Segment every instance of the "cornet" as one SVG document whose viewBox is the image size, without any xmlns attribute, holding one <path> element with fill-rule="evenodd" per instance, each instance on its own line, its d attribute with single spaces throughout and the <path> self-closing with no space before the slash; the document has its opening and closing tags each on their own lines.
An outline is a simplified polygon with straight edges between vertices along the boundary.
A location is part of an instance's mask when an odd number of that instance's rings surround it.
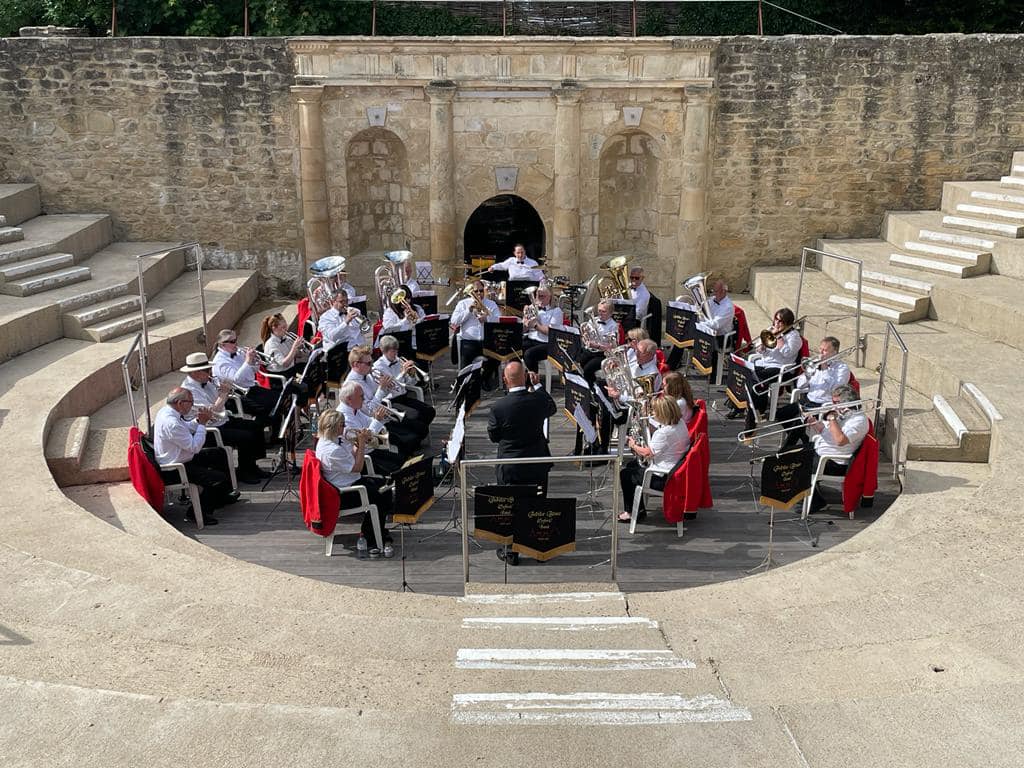
<svg viewBox="0 0 1024 768">
<path fill-rule="evenodd" d="M 201 413 L 209 413 L 211 417 L 211 421 L 224 421 L 231 415 L 225 410 L 216 411 L 207 406 L 198 405 L 194 405 L 192 409 L 186 414 L 186 420 L 191 420 L 196 418 Z"/>
<path fill-rule="evenodd" d="M 364 446 L 370 450 L 385 449 L 389 447 L 389 434 L 385 431 L 380 433 L 371 433 Z M 355 428 L 346 428 L 343 433 L 342 438 L 344 442 L 354 445 L 358 442 L 359 433 L 363 431 Z"/>
<path fill-rule="evenodd" d="M 360 412 L 372 419 L 375 418 L 374 414 L 379 407 L 385 411 L 385 421 L 394 421 L 401 422 L 405 417 L 404 413 L 393 408 L 385 403 L 381 404 L 371 409 L 363 408 Z"/>
<path fill-rule="evenodd" d="M 430 377 L 428 373 L 417 366 L 413 363 L 412 368 L 413 370 L 422 381 L 426 382 L 430 382 Z M 401 364 L 405 365 L 411 362 L 405 358 L 399 357 L 398 359 Z"/>
<path fill-rule="evenodd" d="M 387 393 L 392 394 L 397 394 L 403 387 L 398 381 L 379 370 L 375 369 L 371 369 L 370 374 L 370 378 L 380 387 L 384 388 Z M 386 387 L 384 383 L 385 377 L 390 378 L 390 383 Z"/>
<path fill-rule="evenodd" d="M 253 347 L 239 347 L 238 351 L 244 355 L 247 355 L 250 350 L 255 354 L 258 362 L 264 365 L 268 365 L 272 363 L 272 357 L 269 355 Z"/>
</svg>

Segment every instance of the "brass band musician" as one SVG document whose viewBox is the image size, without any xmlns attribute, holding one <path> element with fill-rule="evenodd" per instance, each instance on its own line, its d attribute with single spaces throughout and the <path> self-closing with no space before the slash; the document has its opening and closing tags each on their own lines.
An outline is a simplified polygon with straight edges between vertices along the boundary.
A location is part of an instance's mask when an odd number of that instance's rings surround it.
<svg viewBox="0 0 1024 768">
<path fill-rule="evenodd" d="M 280 422 L 280 416 L 270 417 L 278 401 L 280 392 L 257 385 L 255 376 L 258 366 L 256 349 L 250 348 L 241 351 L 238 345 L 238 333 L 230 328 L 219 331 L 217 342 L 217 351 L 212 361 L 214 377 L 220 381 L 231 382 L 240 393 L 243 407 L 247 415 L 253 415 L 265 425 L 269 425 L 274 435 L 278 433 Z"/>
<path fill-rule="evenodd" d="M 339 403 L 336 410 L 344 416 L 348 428 L 359 430 L 366 430 L 373 435 L 380 435 L 385 431 L 386 410 L 379 404 L 370 403 L 364 408 L 364 390 L 358 383 L 353 381 L 345 381 L 339 391 Z M 388 475 L 399 469 L 408 455 L 394 453 L 378 447 L 370 452 L 377 474 Z"/>
<path fill-rule="evenodd" d="M 819 354 L 818 361 L 810 371 L 805 370 L 796 381 L 796 387 L 800 394 L 798 403 L 789 403 L 776 408 L 776 419 L 781 421 L 799 416 L 801 407 L 816 408 L 830 403 L 832 392 L 838 387 L 848 384 L 851 373 L 848 365 L 837 357 L 841 345 L 837 338 L 830 336 L 822 339 L 819 345 Z M 806 438 L 801 432 L 791 431 L 787 436 L 786 445 L 791 446 Z"/>
<path fill-rule="evenodd" d="M 868 434 L 870 427 L 867 414 L 857 406 L 843 406 L 856 401 L 857 397 L 850 385 L 843 385 L 835 388 L 831 394 L 831 402 L 836 405 L 836 410 L 825 414 L 824 418 L 818 419 L 808 415 L 805 420 L 813 448 L 818 457 L 828 456 L 829 460 L 825 464 L 823 470 L 825 475 L 845 476 L 852 458 Z M 819 512 L 829 503 L 817 486 L 810 505 L 810 512 Z"/>
<path fill-rule="evenodd" d="M 378 374 L 379 381 L 372 375 L 373 363 L 370 347 L 358 345 L 349 352 L 350 370 L 345 379 L 345 384 L 352 383 L 357 384 L 362 390 L 368 410 L 374 411 L 393 395 L 405 390 L 389 374 Z M 398 422 L 393 422 L 389 430 L 391 442 L 407 457 L 413 455 L 428 432 L 428 427 L 412 418 L 405 418 Z"/>
<path fill-rule="evenodd" d="M 484 283 L 478 279 L 472 283 L 472 296 L 465 298 L 458 302 L 450 318 L 450 325 L 453 332 L 459 335 L 459 359 L 462 366 L 468 365 L 478 357 L 483 356 L 484 320 L 497 320 L 500 316 L 499 308 L 494 301 L 486 297 Z M 486 357 L 483 368 L 483 384 L 485 389 L 492 390 L 497 386 L 497 361 Z"/>
<path fill-rule="evenodd" d="M 425 437 L 427 428 L 436 416 L 436 411 L 432 406 L 416 398 L 410 393 L 409 386 L 415 386 L 417 381 L 416 364 L 410 360 L 405 360 L 399 357 L 399 342 L 394 336 L 384 335 L 379 340 L 381 355 L 373 364 L 372 368 L 382 380 L 387 376 L 393 384 L 393 389 L 388 393 L 392 406 L 398 406 L 408 417 L 423 425 Z"/>
<path fill-rule="evenodd" d="M 267 371 L 290 378 L 296 371 L 297 365 L 303 346 L 303 339 L 297 335 L 294 339 L 288 338 L 288 321 L 279 313 L 266 316 L 261 323 L 260 334 L 263 344 L 263 350 L 267 360 L 266 367 Z"/>
<path fill-rule="evenodd" d="M 593 384 L 606 352 L 618 345 L 619 331 L 619 324 L 612 316 L 613 302 L 609 299 L 602 299 L 597 306 L 596 314 L 593 321 L 601 336 L 607 338 L 607 342 L 597 342 L 583 349 L 577 362 L 581 366 L 585 380 L 589 383 Z"/>
<path fill-rule="evenodd" d="M 689 433 L 686 424 L 682 419 L 678 405 L 673 398 L 661 396 L 654 399 L 651 406 L 653 415 L 649 418 L 650 430 L 649 446 L 639 446 L 631 436 L 628 440 L 628 446 L 636 456 L 649 462 L 649 466 L 656 474 L 651 478 L 650 487 L 655 490 L 664 490 L 668 475 L 689 449 L 690 445 Z M 620 480 L 624 510 L 617 516 L 620 522 L 628 523 L 631 519 L 631 512 L 635 491 L 641 486 L 646 468 L 638 459 L 632 459 L 620 469 Z M 643 519 L 647 514 L 641 500 L 637 519 Z"/>
<path fill-rule="evenodd" d="M 361 313 L 357 309 L 349 307 L 349 294 L 343 290 L 338 290 L 332 295 L 331 308 L 321 315 L 318 324 L 318 329 L 322 336 L 324 350 L 328 351 L 338 344 L 347 344 L 349 350 L 363 343 L 363 334 L 361 329 L 362 319 Z"/>
<path fill-rule="evenodd" d="M 563 313 L 561 308 L 557 306 L 552 306 L 552 294 L 550 288 L 542 283 L 536 291 L 536 316 L 528 322 L 524 321 L 526 334 L 523 341 L 523 356 L 526 367 L 531 373 L 538 373 L 539 365 L 547 356 L 548 334 L 551 324 L 559 325 L 563 324 Z"/>
</svg>

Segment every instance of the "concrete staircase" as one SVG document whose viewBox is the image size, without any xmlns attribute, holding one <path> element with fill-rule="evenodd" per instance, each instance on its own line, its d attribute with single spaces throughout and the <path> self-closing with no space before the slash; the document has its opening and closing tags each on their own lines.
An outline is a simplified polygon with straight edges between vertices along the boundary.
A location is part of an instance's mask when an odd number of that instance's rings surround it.
<svg viewBox="0 0 1024 768">
<path fill-rule="evenodd" d="M 863 315 L 900 324 L 915 322 L 929 317 L 943 319 L 933 301 L 935 284 L 940 278 L 958 280 L 996 273 L 1020 279 L 1024 278 L 1024 152 L 1016 152 L 1013 157 L 1011 174 L 998 182 L 948 182 L 944 184 L 940 212 L 888 212 L 884 221 L 880 240 L 819 240 L 818 248 L 828 253 L 853 256 L 864 261 L 863 288 L 861 307 Z M 847 311 L 853 310 L 857 304 L 856 269 L 835 259 L 822 259 L 822 269 L 839 284 L 841 291 L 830 296 L 829 304 Z"/>
</svg>

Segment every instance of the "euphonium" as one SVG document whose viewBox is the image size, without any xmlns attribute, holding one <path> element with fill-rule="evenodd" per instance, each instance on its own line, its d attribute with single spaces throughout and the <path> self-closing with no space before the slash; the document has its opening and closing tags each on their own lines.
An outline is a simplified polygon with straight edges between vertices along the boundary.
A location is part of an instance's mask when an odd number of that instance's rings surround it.
<svg viewBox="0 0 1024 768">
<path fill-rule="evenodd" d="M 631 299 L 628 275 L 628 266 L 631 261 L 630 257 L 622 255 L 611 258 L 601 264 L 600 268 L 607 271 L 609 275 L 600 277 L 598 281 L 598 289 L 602 298 L 616 298 Z"/>
<path fill-rule="evenodd" d="M 682 287 L 690 292 L 690 297 L 693 300 L 687 302 L 697 307 L 700 314 L 707 320 L 713 319 L 708 300 L 706 282 L 710 273 L 700 273 L 689 278 L 682 283 Z M 685 297 L 681 297 L 676 299 L 679 300 Z"/>
<path fill-rule="evenodd" d="M 535 286 L 530 286 L 524 291 L 530 302 L 523 307 L 523 318 L 524 326 L 529 326 L 538 320 L 540 308 L 537 299 L 537 295 L 539 288 Z"/>
<path fill-rule="evenodd" d="M 580 324 L 581 338 L 584 347 L 593 350 L 607 350 L 612 348 L 617 340 L 616 334 L 603 332 L 598 320 L 594 316 L 594 307 L 588 307 L 583 311 L 587 318 Z"/>
<path fill-rule="evenodd" d="M 607 351 L 605 359 L 601 362 L 601 369 L 604 373 L 607 384 L 621 393 L 633 394 L 634 390 L 634 382 L 630 370 L 627 353 L 628 345 L 623 345 Z"/>
</svg>

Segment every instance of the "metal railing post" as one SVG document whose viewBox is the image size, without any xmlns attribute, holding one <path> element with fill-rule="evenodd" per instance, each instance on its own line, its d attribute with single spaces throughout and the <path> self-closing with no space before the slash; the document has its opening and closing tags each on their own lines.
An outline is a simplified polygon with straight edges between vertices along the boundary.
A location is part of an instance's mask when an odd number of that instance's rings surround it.
<svg viewBox="0 0 1024 768">
<path fill-rule="evenodd" d="M 794 310 L 794 317 L 797 318 L 801 315 L 799 311 L 801 302 L 803 282 L 805 278 L 807 255 L 810 250 L 811 249 L 804 247 L 801 252 L 801 259 L 800 272 Z"/>
<path fill-rule="evenodd" d="M 469 579 L 469 551 L 468 528 L 468 513 L 467 490 L 466 474 L 464 468 L 459 464 L 457 469 L 459 476 L 461 503 L 462 540 L 463 560 L 464 584 L 468 583 Z"/>
<path fill-rule="evenodd" d="M 856 311 L 854 315 L 857 351 L 856 360 L 857 366 L 862 367 L 866 359 L 866 339 L 862 337 L 861 332 L 863 285 L 863 261 L 850 257 L 826 252 L 805 246 L 801 252 L 801 266 L 794 312 L 795 316 L 799 318 L 803 283 L 805 279 L 807 258 L 808 254 L 813 254 L 818 257 L 815 261 L 822 262 L 824 258 L 830 258 L 857 265 L 857 294 Z"/>
<path fill-rule="evenodd" d="M 866 356 L 866 344 L 862 343 L 861 332 L 862 299 L 863 285 L 863 261 L 858 261 L 857 266 L 858 272 L 857 303 L 855 322 L 855 342 L 857 346 L 857 352 L 856 357 L 858 367 L 863 367 Z"/>
<path fill-rule="evenodd" d="M 202 317 L 202 336 L 201 341 L 205 346 L 209 337 L 208 332 L 208 325 L 207 308 L 205 298 L 205 290 L 203 281 L 202 268 L 203 255 L 199 243 L 194 243 L 193 248 L 196 259 L 197 276 L 200 296 Z"/>
<path fill-rule="evenodd" d="M 902 445 L 902 433 L 904 417 L 904 410 L 908 352 L 907 348 L 903 346 L 902 355 L 901 374 L 898 409 L 897 413 L 899 419 L 896 438 L 896 456 L 894 460 L 894 470 L 893 475 L 894 479 L 898 479 L 900 472 L 905 470 L 905 460 L 900 457 L 900 452 Z"/>
<path fill-rule="evenodd" d="M 131 346 L 121 361 L 126 394 L 128 401 L 133 426 L 138 427 L 138 421 L 137 410 L 135 406 L 132 391 L 130 371 L 129 372 L 130 358 L 140 344 L 142 336 L 140 332 L 135 337 Z"/>
<path fill-rule="evenodd" d="M 138 256 L 137 261 L 137 266 L 142 329 L 141 334 L 142 343 L 139 348 L 140 370 L 140 381 L 143 391 L 147 429 L 146 434 L 152 436 L 151 407 L 148 386 L 148 334 L 147 301 L 142 264 L 142 256 Z"/>
</svg>

